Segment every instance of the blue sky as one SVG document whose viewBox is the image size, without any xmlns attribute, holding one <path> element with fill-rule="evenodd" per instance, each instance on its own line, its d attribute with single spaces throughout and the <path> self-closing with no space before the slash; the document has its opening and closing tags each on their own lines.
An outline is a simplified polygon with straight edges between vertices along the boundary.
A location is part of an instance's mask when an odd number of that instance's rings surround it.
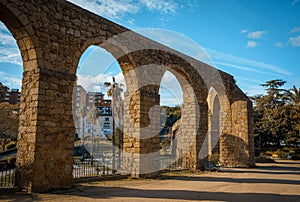
<svg viewBox="0 0 300 202">
<path fill-rule="evenodd" d="M 264 93 L 263 88 L 258 85 L 272 79 L 282 79 L 287 81 L 286 88 L 290 88 L 293 84 L 300 87 L 300 0 L 278 0 L 274 1 L 268 0 L 183 0 L 70 0 L 70 1 L 95 13 L 131 29 L 201 60 L 204 58 L 199 56 L 205 54 L 204 62 L 213 63 L 217 68 L 233 75 L 239 87 L 249 95 Z M 107 79 L 112 76 L 117 76 L 120 82 L 122 79 L 118 67 L 113 58 L 105 51 L 92 47 L 85 52 L 80 61 L 78 75 L 90 90 L 99 88 L 99 80 Z M 3 24 L 0 24 L 0 81 L 12 88 L 20 88 L 22 69 L 22 63 L 18 49 Z M 164 76 L 163 87 L 168 90 L 164 99 L 174 99 L 179 103 L 181 99 L 180 89 L 173 76 L 169 74 Z M 103 68 L 96 68 L 100 60 L 106 61 Z M 205 59 L 211 58 L 210 62 Z M 172 94 L 171 98 L 168 94 Z"/>
</svg>

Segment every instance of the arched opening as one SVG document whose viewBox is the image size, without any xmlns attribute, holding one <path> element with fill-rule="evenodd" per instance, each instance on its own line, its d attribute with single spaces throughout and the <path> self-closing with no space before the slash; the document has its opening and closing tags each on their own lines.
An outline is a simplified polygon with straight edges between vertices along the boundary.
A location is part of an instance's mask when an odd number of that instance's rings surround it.
<svg viewBox="0 0 300 202">
<path fill-rule="evenodd" d="M 168 84 L 171 86 L 170 89 L 175 89 L 171 91 L 176 101 L 173 114 L 180 113 L 180 118 L 175 121 L 169 129 L 168 133 L 170 139 L 170 143 L 168 154 L 169 154 L 168 158 L 161 158 L 161 169 L 179 169 L 177 168 L 196 170 L 199 162 L 197 150 L 200 145 L 199 139 L 199 126 L 200 114 L 198 104 L 195 93 L 187 77 L 185 77 L 183 72 L 178 71 L 176 64 L 171 68 L 167 68 L 165 75 L 169 76 L 173 80 Z M 163 103 L 165 98 L 161 94 L 161 103 Z M 165 154 L 164 147 L 162 147 L 161 154 Z M 164 76 L 160 84 L 162 85 L 164 81 Z"/>
<path fill-rule="evenodd" d="M 221 144 L 222 140 L 228 132 L 228 127 L 227 129 L 225 123 L 231 120 L 228 120 L 229 114 L 230 116 L 228 109 L 230 108 L 228 99 L 225 93 L 225 89 L 221 85 L 215 84 L 215 86 L 210 88 L 207 100 L 209 109 L 208 114 L 208 126 L 207 143 L 208 159 L 216 164 L 222 163 L 223 155 L 224 155 L 222 151 L 224 145 Z"/>
<path fill-rule="evenodd" d="M 161 107 L 160 124 L 161 128 L 160 133 L 160 169 L 164 169 L 168 168 L 175 169 L 178 165 L 174 162 L 176 162 L 176 156 L 177 140 L 176 136 L 180 134 L 178 134 L 181 123 L 181 111 L 183 100 L 183 93 L 180 84 L 174 74 L 173 75 L 170 71 L 166 71 L 163 76 L 161 80 L 159 92 L 160 96 L 160 109 Z"/>
<path fill-rule="evenodd" d="M 0 46 L 1 50 L 0 55 L 0 73 L 1 77 L 0 82 L 0 125 L 0 152 L 7 152 L 8 150 L 12 150 L 15 152 L 12 155 L 6 158 L 2 158 L 0 153 L 0 158 L 2 159 L 0 163 L 1 167 L 7 167 L 15 168 L 16 152 L 16 147 L 18 131 L 19 111 L 21 99 L 22 71 L 23 73 L 22 61 L 21 54 L 16 42 L 11 33 L 4 24 L 0 20 Z"/>
<path fill-rule="evenodd" d="M 73 94 L 73 111 L 75 127 L 76 129 L 74 143 L 74 164 L 73 177 L 78 178 L 102 174 L 111 174 L 114 172 L 120 172 L 121 166 L 121 154 L 123 139 L 124 116 L 123 111 L 124 93 L 126 90 L 125 80 L 120 67 L 116 59 L 111 54 L 101 47 L 92 45 L 88 47 L 82 55 L 78 64 L 77 79 Z M 84 171 L 89 170 L 89 172 Z"/>
<path fill-rule="evenodd" d="M 209 160 L 214 161 L 214 163 L 218 163 L 219 159 L 219 151 L 220 127 L 220 103 L 218 95 L 214 88 L 211 88 L 209 92 L 208 102 L 209 104 L 209 122 L 208 141 L 208 156 Z"/>
</svg>

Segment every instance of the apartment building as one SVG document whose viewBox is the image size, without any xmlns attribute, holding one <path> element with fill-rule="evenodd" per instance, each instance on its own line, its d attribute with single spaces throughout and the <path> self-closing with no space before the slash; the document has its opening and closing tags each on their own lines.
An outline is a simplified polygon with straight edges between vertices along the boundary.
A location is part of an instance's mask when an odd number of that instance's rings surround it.
<svg viewBox="0 0 300 202">
<path fill-rule="evenodd" d="M 10 88 L 4 85 L 0 82 L 0 102 L 6 102 L 10 104 L 20 104 L 21 95 L 21 91 L 20 93 L 19 89 L 11 89 L 10 91 Z"/>
<path fill-rule="evenodd" d="M 77 84 L 74 94 L 75 94 L 74 99 L 75 118 L 76 132 L 79 138 L 84 138 L 82 137 L 88 138 L 93 136 L 96 137 L 104 138 L 113 132 L 113 121 L 111 105 L 111 100 L 104 99 L 104 94 L 101 92 L 88 92 L 81 86 Z"/>
</svg>

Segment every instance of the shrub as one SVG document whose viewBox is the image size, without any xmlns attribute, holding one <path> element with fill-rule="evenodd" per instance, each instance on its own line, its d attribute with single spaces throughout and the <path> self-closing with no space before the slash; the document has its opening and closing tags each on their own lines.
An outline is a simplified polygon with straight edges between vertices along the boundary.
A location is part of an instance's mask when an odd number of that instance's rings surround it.
<svg viewBox="0 0 300 202">
<path fill-rule="evenodd" d="M 213 153 L 210 157 L 210 161 L 213 161 L 215 165 L 217 165 L 219 161 L 219 155 L 220 157 L 219 153 Z"/>
</svg>

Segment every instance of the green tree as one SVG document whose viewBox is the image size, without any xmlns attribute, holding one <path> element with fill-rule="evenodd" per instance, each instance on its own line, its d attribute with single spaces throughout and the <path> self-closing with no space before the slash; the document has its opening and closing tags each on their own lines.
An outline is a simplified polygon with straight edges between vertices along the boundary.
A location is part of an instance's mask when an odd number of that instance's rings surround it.
<svg viewBox="0 0 300 202">
<path fill-rule="evenodd" d="M 299 127 L 300 129 L 299 122 L 300 118 L 299 116 L 300 112 L 299 107 L 299 90 L 295 86 L 291 89 L 288 90 L 281 88 L 286 82 L 278 79 L 265 82 L 262 86 L 266 87 L 267 95 L 258 95 L 251 98 L 254 102 L 254 131 L 256 135 L 256 144 L 266 148 L 271 144 L 280 147 L 280 142 L 284 140 L 287 144 L 294 143 L 295 145 L 300 136 Z"/>
<path fill-rule="evenodd" d="M 294 87 L 290 89 L 285 91 L 285 97 L 287 101 L 284 112 L 288 120 L 288 124 L 289 128 L 288 134 L 286 138 L 286 142 L 289 144 L 291 143 L 297 146 L 297 142 L 300 137 L 300 88 L 296 88 L 296 86 L 292 86 Z"/>
<path fill-rule="evenodd" d="M 290 90 L 285 90 L 285 97 L 290 103 L 291 104 L 297 106 L 299 106 L 300 104 L 300 88 L 296 88 L 295 84 L 293 87 L 294 88 L 288 89 Z"/>
<path fill-rule="evenodd" d="M 167 117 L 163 117 L 162 120 L 166 121 L 163 123 L 162 122 L 164 128 L 168 128 L 172 126 L 177 120 L 181 118 L 181 107 L 179 106 L 172 107 L 166 106 L 162 106 L 162 112 L 164 112 L 164 114 L 161 114 Z"/>
<path fill-rule="evenodd" d="M 282 107 L 284 107 L 285 100 L 283 95 L 285 90 L 281 88 L 286 82 L 278 79 L 268 81 L 260 85 L 266 88 L 267 94 L 265 95 L 259 95 L 252 98 L 255 102 L 254 114 L 255 128 L 255 133 L 259 135 L 260 142 L 264 147 L 268 147 L 269 144 L 275 144 L 280 147 L 280 141 L 283 140 L 286 133 L 285 121 L 285 117 L 282 112 Z"/>
<path fill-rule="evenodd" d="M 16 141 L 17 139 L 18 130 L 19 110 L 19 106 L 17 105 L 13 105 L 6 103 L 0 103 L 0 143 L 3 151 L 4 149 L 6 144 L 10 142 L 11 141 Z"/>
</svg>

